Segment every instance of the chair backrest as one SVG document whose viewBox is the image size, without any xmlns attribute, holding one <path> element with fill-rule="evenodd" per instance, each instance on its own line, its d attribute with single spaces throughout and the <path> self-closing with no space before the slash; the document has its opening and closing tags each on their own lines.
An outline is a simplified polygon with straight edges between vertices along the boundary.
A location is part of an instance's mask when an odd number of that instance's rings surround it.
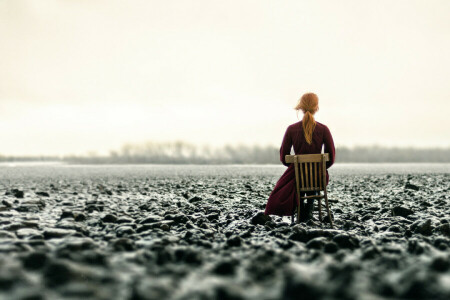
<svg viewBox="0 0 450 300">
<path fill-rule="evenodd" d="M 328 152 L 324 154 L 316 154 L 294 155 L 286 155 L 285 159 L 286 163 L 293 163 L 294 165 L 297 183 L 299 180 L 300 191 L 323 191 L 326 187 L 326 161 L 329 161 L 329 157 Z"/>
</svg>

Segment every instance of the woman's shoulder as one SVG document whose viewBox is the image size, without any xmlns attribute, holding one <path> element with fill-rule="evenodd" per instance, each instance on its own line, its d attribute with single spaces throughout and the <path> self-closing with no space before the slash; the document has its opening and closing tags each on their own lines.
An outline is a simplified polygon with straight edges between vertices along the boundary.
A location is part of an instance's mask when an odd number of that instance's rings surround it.
<svg viewBox="0 0 450 300">
<path fill-rule="evenodd" d="M 302 128 L 301 123 L 301 121 L 300 121 L 289 125 L 287 129 L 288 130 L 294 130 Z"/>
<path fill-rule="evenodd" d="M 317 127 L 320 131 L 325 132 L 330 132 L 329 128 L 324 124 L 316 121 L 316 129 Z"/>
<path fill-rule="evenodd" d="M 324 124 L 320 122 L 316 121 L 316 127 L 318 127 L 324 129 L 328 129 L 328 127 Z"/>
</svg>

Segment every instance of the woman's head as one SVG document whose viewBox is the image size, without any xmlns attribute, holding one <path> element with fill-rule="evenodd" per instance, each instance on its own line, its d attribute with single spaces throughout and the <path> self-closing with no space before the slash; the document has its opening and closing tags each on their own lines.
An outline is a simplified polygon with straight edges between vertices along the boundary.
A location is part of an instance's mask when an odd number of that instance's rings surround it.
<svg viewBox="0 0 450 300">
<path fill-rule="evenodd" d="M 308 112 L 312 114 L 313 115 L 316 113 L 319 108 L 318 103 L 319 100 L 317 95 L 313 93 L 306 93 L 299 99 L 298 103 L 295 108 L 297 110 L 302 110 L 304 114 L 305 113 Z"/>
<path fill-rule="evenodd" d="M 319 108 L 318 104 L 318 100 L 319 100 L 317 95 L 313 93 L 305 93 L 299 100 L 297 104 L 294 109 L 298 111 L 298 110 L 302 110 L 304 114 L 302 121 L 302 125 L 304 132 L 305 138 L 308 144 L 312 144 L 312 134 L 314 130 L 316 123 L 313 116 Z"/>
</svg>

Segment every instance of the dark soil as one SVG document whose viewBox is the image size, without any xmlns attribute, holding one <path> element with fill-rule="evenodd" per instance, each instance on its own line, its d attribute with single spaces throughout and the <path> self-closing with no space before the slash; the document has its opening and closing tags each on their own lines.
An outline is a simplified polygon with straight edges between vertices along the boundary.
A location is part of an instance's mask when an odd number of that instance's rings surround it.
<svg viewBox="0 0 450 300">
<path fill-rule="evenodd" d="M 335 230 L 317 220 L 305 224 L 291 225 L 289 218 L 267 217 L 261 214 L 278 177 L 264 174 L 242 175 L 238 173 L 222 175 L 202 173 L 191 175 L 156 176 L 141 174 L 134 176 L 100 174 L 85 176 L 81 171 L 79 176 L 65 177 L 50 176 L 34 177 L 20 176 L 5 178 L 0 184 L 0 298 L 9 299 L 302 299 L 450 299 L 450 174 L 380 175 L 341 175 L 332 177 L 329 192 L 335 225 Z"/>
</svg>

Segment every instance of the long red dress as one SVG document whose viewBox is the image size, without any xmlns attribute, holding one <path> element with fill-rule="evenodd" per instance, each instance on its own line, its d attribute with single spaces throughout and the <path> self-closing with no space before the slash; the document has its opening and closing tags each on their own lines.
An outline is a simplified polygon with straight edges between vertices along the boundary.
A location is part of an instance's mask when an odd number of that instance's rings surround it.
<svg viewBox="0 0 450 300">
<path fill-rule="evenodd" d="M 296 200 L 297 194 L 295 186 L 295 171 L 293 165 L 285 163 L 285 155 L 289 155 L 293 145 L 295 154 L 316 154 L 320 153 L 324 144 L 324 153 L 329 153 L 330 159 L 326 164 L 327 169 L 332 166 L 335 160 L 335 149 L 332 136 L 327 126 L 316 121 L 316 125 L 312 137 L 312 143 L 308 144 L 305 139 L 303 130 L 302 121 L 289 125 L 286 131 L 280 149 L 280 160 L 284 165 L 288 167 L 276 184 L 268 199 L 265 211 L 265 215 L 291 216 L 296 205 Z M 327 184 L 329 181 L 328 170 L 326 176 Z"/>
</svg>

